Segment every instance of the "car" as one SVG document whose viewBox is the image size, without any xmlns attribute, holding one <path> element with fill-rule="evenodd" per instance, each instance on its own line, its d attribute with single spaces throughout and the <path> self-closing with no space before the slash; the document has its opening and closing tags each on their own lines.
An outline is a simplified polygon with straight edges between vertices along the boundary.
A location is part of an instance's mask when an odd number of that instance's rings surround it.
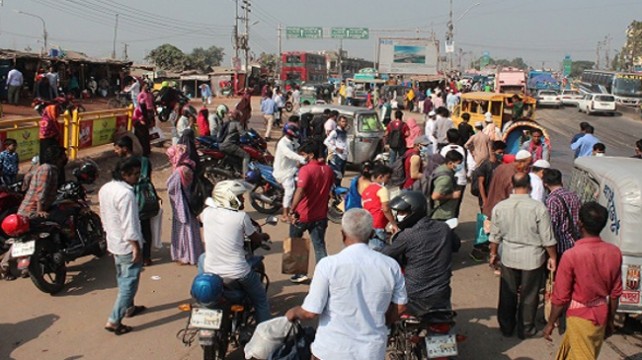
<svg viewBox="0 0 642 360">
<path fill-rule="evenodd" d="M 607 114 L 614 116 L 616 111 L 616 104 L 614 95 L 604 94 L 596 94 L 594 93 L 585 95 L 578 103 L 578 111 L 587 113 L 588 115 L 596 113 L 600 113 Z"/>
<path fill-rule="evenodd" d="M 559 109 L 562 105 L 561 97 L 556 91 L 550 90 L 541 90 L 537 92 L 537 102 L 538 106 L 551 106 Z"/>
<path fill-rule="evenodd" d="M 562 90 L 561 97 L 561 101 L 563 105 L 566 105 L 577 106 L 577 105 L 579 101 L 583 96 L 579 90 L 568 90 L 564 89 L 566 90 Z"/>
</svg>

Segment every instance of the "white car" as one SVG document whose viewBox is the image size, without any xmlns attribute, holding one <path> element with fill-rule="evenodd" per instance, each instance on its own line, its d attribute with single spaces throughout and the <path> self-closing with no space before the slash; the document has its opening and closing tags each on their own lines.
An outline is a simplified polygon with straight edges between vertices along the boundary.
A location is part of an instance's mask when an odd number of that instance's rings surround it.
<svg viewBox="0 0 642 360">
<path fill-rule="evenodd" d="M 562 90 L 561 97 L 562 104 L 565 105 L 577 106 L 579 100 L 583 98 L 583 95 L 577 90 Z"/>
<path fill-rule="evenodd" d="M 578 103 L 578 112 L 584 112 L 588 114 L 600 113 L 607 114 L 614 116 L 616 111 L 616 104 L 614 96 L 607 94 L 586 94 Z"/>
<path fill-rule="evenodd" d="M 562 102 L 559 94 L 552 90 L 540 90 L 537 94 L 537 102 L 538 106 L 551 106 L 556 108 L 560 108 L 562 106 Z"/>
</svg>

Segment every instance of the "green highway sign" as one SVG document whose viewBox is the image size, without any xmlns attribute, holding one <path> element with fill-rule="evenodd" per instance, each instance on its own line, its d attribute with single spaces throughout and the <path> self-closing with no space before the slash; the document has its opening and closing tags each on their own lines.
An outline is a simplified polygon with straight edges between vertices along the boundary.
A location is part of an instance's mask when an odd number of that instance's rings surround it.
<svg viewBox="0 0 642 360">
<path fill-rule="evenodd" d="M 289 39 L 297 39 L 295 38 L 304 39 L 323 39 L 323 27 L 286 27 L 286 38 Z"/>
<path fill-rule="evenodd" d="M 369 39 L 369 28 L 356 28 L 352 27 L 348 28 L 342 28 L 344 27 L 337 28 L 333 27 L 331 30 L 331 38 L 338 39 L 347 39 L 364 40 Z"/>
</svg>

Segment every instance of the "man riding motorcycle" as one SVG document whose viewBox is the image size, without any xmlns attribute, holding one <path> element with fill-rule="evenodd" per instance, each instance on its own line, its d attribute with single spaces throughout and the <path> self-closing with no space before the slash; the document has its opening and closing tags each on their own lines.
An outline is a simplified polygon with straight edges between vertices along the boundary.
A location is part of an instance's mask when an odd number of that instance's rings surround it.
<svg viewBox="0 0 642 360">
<path fill-rule="evenodd" d="M 446 223 L 430 219 L 427 215 L 427 199 L 421 192 L 413 191 L 408 191 L 392 199 L 389 204 L 398 226 L 401 230 L 393 236 L 392 244 L 383 249 L 382 253 L 395 258 L 405 270 L 406 285 L 409 301 L 407 307 L 409 313 L 420 318 L 432 309 L 451 309 L 451 304 L 450 300 L 451 294 L 450 280 L 452 271 L 452 253 L 453 233 Z"/>
<path fill-rule="evenodd" d="M 247 174 L 250 159 L 250 155 L 239 146 L 240 142 L 240 138 L 245 132 L 241 123 L 240 122 L 240 114 L 237 110 L 230 112 L 228 121 L 223 124 L 218 137 L 219 143 L 219 149 L 226 154 L 231 156 L 235 156 L 242 159 L 242 174 Z"/>
<path fill-rule="evenodd" d="M 217 107 L 215 112 L 209 115 L 208 120 L 210 132 L 211 137 L 217 139 L 220 131 L 223 125 L 224 120 L 229 111 L 228 106 L 222 104 Z"/>
<path fill-rule="evenodd" d="M 270 319 L 270 313 L 267 295 L 259 274 L 252 270 L 246 259 L 244 248 L 245 237 L 249 238 L 254 245 L 260 245 L 264 237 L 257 231 L 250 218 L 243 210 L 244 206 L 244 199 L 243 194 L 250 189 L 245 183 L 237 180 L 225 180 L 217 183 L 211 197 L 206 200 L 206 206 L 201 215 L 205 246 L 205 252 L 199 259 L 199 273 L 211 273 L 220 276 L 227 285 L 236 282 L 249 297 L 255 309 L 257 323 Z"/>
</svg>

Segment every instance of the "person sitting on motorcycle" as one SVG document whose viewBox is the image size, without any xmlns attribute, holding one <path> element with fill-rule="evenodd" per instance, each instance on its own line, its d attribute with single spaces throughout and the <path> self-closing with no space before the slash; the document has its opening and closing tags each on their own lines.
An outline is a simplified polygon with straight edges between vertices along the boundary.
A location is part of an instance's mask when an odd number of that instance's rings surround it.
<svg viewBox="0 0 642 360">
<path fill-rule="evenodd" d="M 222 104 L 217 107 L 216 112 L 209 115 L 208 120 L 210 132 L 210 136 L 218 140 L 218 135 L 222 127 L 224 120 L 226 116 L 229 112 L 228 106 Z"/>
<path fill-rule="evenodd" d="M 295 151 L 298 149 L 299 127 L 293 123 L 287 123 L 283 129 L 283 136 L 277 144 L 274 162 L 273 174 L 276 180 L 282 185 L 284 190 L 283 201 L 283 214 L 281 218 L 282 222 L 288 222 L 288 216 L 295 189 L 295 177 L 297 170 L 297 165 L 305 163 L 305 158 Z"/>
<path fill-rule="evenodd" d="M 226 154 L 231 156 L 235 156 L 242 159 L 242 173 L 243 175 L 247 174 L 250 160 L 250 155 L 239 146 L 240 142 L 240 138 L 245 132 L 241 123 L 240 122 L 240 116 L 239 112 L 235 110 L 229 114 L 228 121 L 223 124 L 218 137 L 219 143 L 219 149 Z"/>
<path fill-rule="evenodd" d="M 265 238 L 257 231 L 250 218 L 244 211 L 244 199 L 243 195 L 249 188 L 246 183 L 236 180 L 225 180 L 217 183 L 215 187 L 211 198 L 207 199 L 205 203 L 206 207 L 200 215 L 203 226 L 205 252 L 199 259 L 199 273 L 212 273 L 221 277 L 227 286 L 236 282 L 249 297 L 255 309 L 257 324 L 270 318 L 269 304 L 265 287 L 262 283 L 260 274 L 252 269 L 246 259 L 244 247 L 245 239 L 249 238 L 253 246 L 259 246 Z"/>
<path fill-rule="evenodd" d="M 48 147 L 40 159 L 40 164 L 31 178 L 29 182 L 27 192 L 18 210 L 17 214 L 27 217 L 48 217 L 52 205 L 56 197 L 59 184 L 59 171 L 63 168 L 67 161 L 67 157 L 64 148 L 58 147 Z"/>
<path fill-rule="evenodd" d="M 177 143 L 187 129 L 192 129 L 196 121 L 197 111 L 192 105 L 184 107 L 181 117 L 176 121 L 175 125 L 172 130 L 172 139 L 173 145 Z"/>
<path fill-rule="evenodd" d="M 452 270 L 452 255 L 453 233 L 446 223 L 430 219 L 427 212 L 427 199 L 421 192 L 413 191 L 407 191 L 392 199 L 389 204 L 400 231 L 393 236 L 391 245 L 384 248 L 381 252 L 397 260 L 405 271 L 406 286 L 409 300 L 408 305 L 408 312 L 414 316 L 420 318 L 432 309 L 451 309 L 451 292 L 450 281 Z"/>
</svg>

